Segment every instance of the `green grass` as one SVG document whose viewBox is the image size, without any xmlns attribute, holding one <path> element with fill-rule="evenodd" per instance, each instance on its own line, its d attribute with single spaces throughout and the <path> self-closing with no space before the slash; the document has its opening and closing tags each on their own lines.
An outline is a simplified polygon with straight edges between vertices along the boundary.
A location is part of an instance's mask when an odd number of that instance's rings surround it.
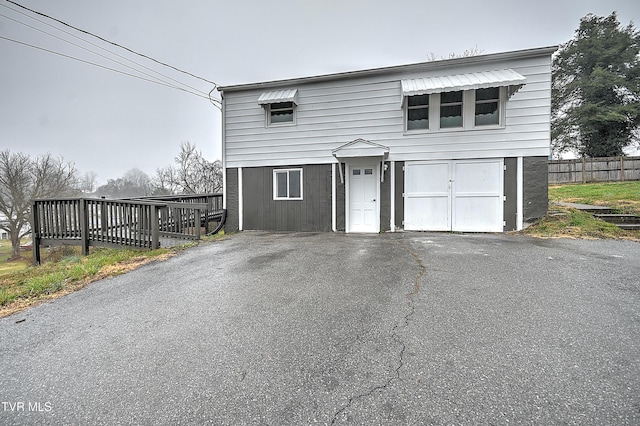
<svg viewBox="0 0 640 426">
<path fill-rule="evenodd" d="M 23 252 L 23 259 L 7 261 L 11 256 L 11 243 L 3 240 L 0 244 L 0 317 L 16 312 L 43 300 L 54 298 L 79 289 L 93 281 L 110 276 L 118 275 L 127 272 L 153 260 L 163 260 L 189 247 L 200 244 L 196 242 L 173 248 L 153 250 L 109 249 L 91 248 L 89 256 L 82 256 L 79 247 L 57 247 L 42 250 L 43 261 L 41 266 L 31 266 L 31 252 Z M 202 237 L 203 242 L 210 242 L 224 238 L 224 232 L 215 235 Z"/>
<path fill-rule="evenodd" d="M 123 273 L 151 260 L 168 256 L 176 252 L 176 249 L 162 249 L 150 251 L 146 251 L 103 249 L 96 249 L 88 256 L 80 256 L 74 252 L 78 249 L 71 250 L 64 248 L 67 252 L 71 251 L 71 254 L 64 256 L 59 260 L 54 259 L 39 266 L 27 266 L 18 271 L 1 272 L 0 277 L 0 308 L 17 301 L 27 302 L 36 301 L 64 290 L 72 290 L 83 286 L 96 279 Z"/>
<path fill-rule="evenodd" d="M 28 266 L 32 259 L 31 252 L 21 252 L 21 259 L 9 261 L 12 256 L 12 248 L 10 240 L 0 240 L 0 276 L 7 273 L 17 272 L 23 270 Z"/>
<path fill-rule="evenodd" d="M 634 181 L 632 182 L 620 182 L 581 184 L 554 185 L 549 187 L 549 198 L 551 202 L 557 202 L 561 201 L 612 207 L 616 212 L 640 215 L 640 181 Z"/>
<path fill-rule="evenodd" d="M 596 218 L 591 214 L 566 207 L 556 204 L 560 202 L 568 202 L 611 207 L 614 212 L 640 215 L 640 181 L 624 182 L 554 185 L 549 187 L 550 210 L 548 215 L 523 232 L 530 235 L 545 237 L 564 237 L 610 239 L 630 239 L 640 241 L 640 231 L 625 231 L 614 225 Z"/>
<path fill-rule="evenodd" d="M 534 236 L 543 237 L 565 237 L 582 238 L 605 239 L 635 239 L 639 236 L 636 231 L 625 231 L 612 224 L 596 218 L 591 214 L 586 212 L 566 207 L 558 206 L 554 206 L 552 211 L 537 223 L 524 230 L 524 233 Z"/>
</svg>

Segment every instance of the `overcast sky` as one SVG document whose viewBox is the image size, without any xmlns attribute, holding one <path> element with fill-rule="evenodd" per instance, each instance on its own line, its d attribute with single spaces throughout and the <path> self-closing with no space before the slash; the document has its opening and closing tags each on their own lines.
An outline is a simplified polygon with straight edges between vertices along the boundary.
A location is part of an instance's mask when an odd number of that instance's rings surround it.
<svg viewBox="0 0 640 426">
<path fill-rule="evenodd" d="M 422 62 L 432 53 L 441 56 L 475 47 L 489 53 L 557 45 L 570 40 L 582 17 L 591 12 L 604 17 L 615 10 L 622 25 L 640 22 L 640 1 L 631 0 L 439 1 L 398 0 L 378 1 L 351 0 L 247 1 L 191 0 L 187 1 L 75 0 L 15 0 L 21 4 L 220 85 L 247 83 Z M 221 158 L 220 112 L 207 99 L 0 38 L 0 148 L 37 155 L 49 152 L 73 162 L 80 173 L 96 171 L 100 183 L 123 176 L 126 171 L 136 167 L 153 176 L 157 168 L 172 164 L 182 141 L 192 142 L 210 161 Z M 108 56 L 114 56 L 55 29 L 50 24 L 123 56 L 142 65 L 188 85 L 205 94 L 211 90 L 211 84 L 167 68 L 21 9 L 5 0 L 0 0 L 0 36 L 133 74 L 131 70 L 27 26 L 32 26 Z"/>
</svg>

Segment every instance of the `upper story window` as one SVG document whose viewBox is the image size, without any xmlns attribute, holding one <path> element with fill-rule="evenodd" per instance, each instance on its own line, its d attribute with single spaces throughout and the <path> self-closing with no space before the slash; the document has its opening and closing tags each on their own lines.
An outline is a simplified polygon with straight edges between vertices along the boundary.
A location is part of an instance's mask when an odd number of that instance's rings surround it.
<svg viewBox="0 0 640 426">
<path fill-rule="evenodd" d="M 300 167 L 295 169 L 275 169 L 273 172 L 273 194 L 274 200 L 303 200 L 303 171 Z"/>
<path fill-rule="evenodd" d="M 401 80 L 402 99 L 401 103 L 404 110 L 405 132 L 428 132 L 470 130 L 481 128 L 504 127 L 507 101 L 528 81 L 525 77 L 511 69 L 499 69 L 473 72 L 463 74 L 431 75 Z"/>
<path fill-rule="evenodd" d="M 496 87 L 492 88 L 478 89 L 475 92 L 475 120 L 474 122 L 475 126 L 494 125 L 500 125 L 500 88 Z"/>
<path fill-rule="evenodd" d="M 407 97 L 407 121 L 406 130 L 429 129 L 429 95 L 417 95 Z"/>
<path fill-rule="evenodd" d="M 294 123 L 294 119 L 295 105 L 293 102 L 280 102 L 276 103 L 269 104 L 268 109 L 268 125 L 286 123 L 290 124 Z"/>
<path fill-rule="evenodd" d="M 456 91 L 452 92 L 447 92 L 441 93 L 440 100 L 440 128 L 450 128 L 463 127 L 463 91 Z"/>
<path fill-rule="evenodd" d="M 262 93 L 258 100 L 258 104 L 265 108 L 266 123 L 267 127 L 281 125 L 292 125 L 296 123 L 296 116 L 298 89 L 281 89 Z"/>
</svg>

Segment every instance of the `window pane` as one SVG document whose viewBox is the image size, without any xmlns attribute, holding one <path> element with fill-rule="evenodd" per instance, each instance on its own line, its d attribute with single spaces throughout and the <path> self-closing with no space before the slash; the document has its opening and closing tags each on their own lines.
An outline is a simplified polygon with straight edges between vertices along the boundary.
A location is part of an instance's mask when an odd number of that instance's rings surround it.
<svg viewBox="0 0 640 426">
<path fill-rule="evenodd" d="M 277 192 L 276 197 L 279 198 L 286 198 L 287 196 L 287 172 L 276 172 L 276 182 Z"/>
<path fill-rule="evenodd" d="M 289 198 L 300 198 L 301 194 L 301 172 L 298 170 L 289 171 Z"/>
<path fill-rule="evenodd" d="M 371 169 L 365 169 L 365 175 L 371 175 L 373 174 L 373 170 Z"/>
<path fill-rule="evenodd" d="M 495 88 L 477 89 L 476 92 L 476 101 L 483 100 L 495 100 L 499 99 L 499 88 Z"/>
<path fill-rule="evenodd" d="M 462 102 L 463 91 L 457 91 L 455 92 L 447 92 L 441 93 L 441 104 L 450 103 L 455 103 Z"/>
<path fill-rule="evenodd" d="M 361 174 L 361 170 L 359 169 L 353 169 L 352 172 L 353 175 L 359 175 Z"/>
<path fill-rule="evenodd" d="M 271 104 L 271 108 L 272 110 L 279 109 L 292 109 L 293 107 L 293 102 L 278 102 L 280 103 L 275 103 Z"/>
<path fill-rule="evenodd" d="M 440 128 L 462 127 L 463 122 L 462 119 L 462 105 L 454 105 L 452 106 L 445 106 L 441 107 Z"/>
<path fill-rule="evenodd" d="M 293 122 L 293 111 L 289 110 L 285 110 L 281 111 L 271 111 L 271 123 Z"/>
<path fill-rule="evenodd" d="M 475 125 L 482 125 L 499 124 L 498 102 L 488 102 L 484 103 L 476 103 L 475 121 Z"/>
<path fill-rule="evenodd" d="M 428 119 L 429 117 L 429 112 L 428 108 L 420 108 L 416 109 L 412 109 L 408 110 L 407 128 L 408 130 L 419 129 L 429 129 L 429 123 Z"/>
<path fill-rule="evenodd" d="M 429 95 L 418 95 L 416 96 L 409 96 L 408 99 L 408 105 L 409 107 L 414 106 L 428 106 L 429 104 Z"/>
</svg>

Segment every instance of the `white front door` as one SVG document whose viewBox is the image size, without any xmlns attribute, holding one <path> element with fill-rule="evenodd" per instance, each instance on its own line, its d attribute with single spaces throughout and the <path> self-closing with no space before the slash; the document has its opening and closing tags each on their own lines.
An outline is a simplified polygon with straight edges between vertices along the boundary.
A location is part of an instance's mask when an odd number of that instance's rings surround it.
<svg viewBox="0 0 640 426">
<path fill-rule="evenodd" d="M 348 197 L 348 207 L 347 228 L 348 232 L 370 232 L 375 233 L 379 232 L 378 192 L 379 188 L 378 181 L 378 170 L 376 165 L 356 166 L 349 166 L 347 197 Z"/>
</svg>

